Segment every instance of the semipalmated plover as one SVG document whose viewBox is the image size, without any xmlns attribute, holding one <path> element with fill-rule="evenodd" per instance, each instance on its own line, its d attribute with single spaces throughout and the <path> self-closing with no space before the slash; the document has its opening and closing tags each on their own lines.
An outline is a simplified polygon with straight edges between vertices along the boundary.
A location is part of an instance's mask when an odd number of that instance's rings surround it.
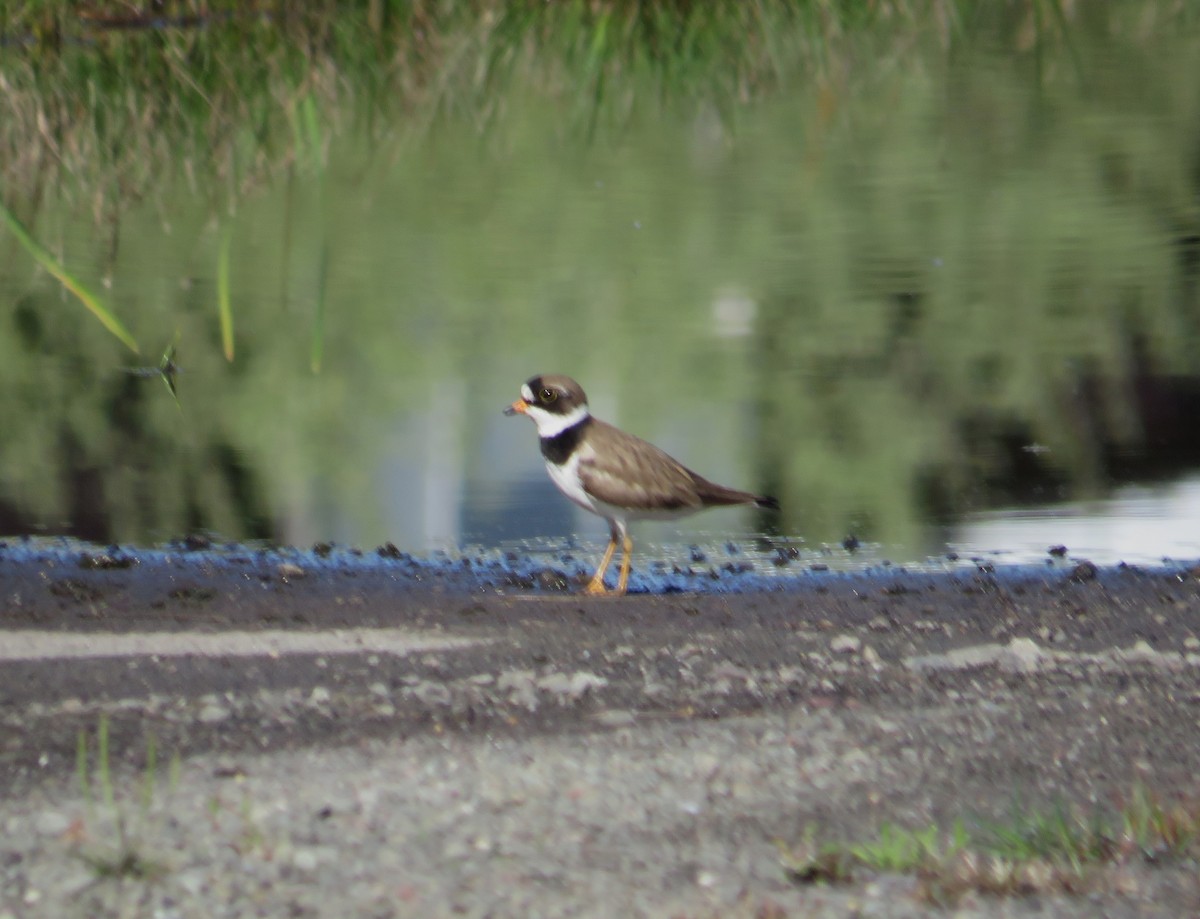
<svg viewBox="0 0 1200 919">
<path fill-rule="evenodd" d="M 698 475 L 650 443 L 591 416 L 583 388 L 571 378 L 560 375 L 543 375 L 530 378 L 521 388 L 521 397 L 505 410 L 505 415 L 526 414 L 536 423 L 542 453 L 551 479 L 561 492 L 579 506 L 608 520 L 611 538 L 599 566 L 584 591 L 589 594 L 605 594 L 604 576 L 620 538 L 623 552 L 616 595 L 626 593 L 633 544 L 628 532 L 628 522 L 639 519 L 673 519 L 711 507 L 753 504 L 776 510 L 780 507 L 775 498 L 720 486 Z"/>
</svg>

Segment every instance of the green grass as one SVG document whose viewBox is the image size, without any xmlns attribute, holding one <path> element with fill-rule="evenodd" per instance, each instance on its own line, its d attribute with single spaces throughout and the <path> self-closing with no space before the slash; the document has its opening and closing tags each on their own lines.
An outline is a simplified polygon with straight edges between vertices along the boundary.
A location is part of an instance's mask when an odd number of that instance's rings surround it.
<svg viewBox="0 0 1200 919">
<path fill-rule="evenodd" d="M 230 252 L 233 235 L 233 224 L 229 223 L 221 230 L 216 269 L 216 280 L 218 300 L 218 313 L 223 353 L 227 361 L 232 362 L 235 356 L 233 321 L 230 287 Z"/>
<path fill-rule="evenodd" d="M 980 821 L 972 830 L 960 819 L 947 831 L 934 824 L 911 830 L 884 823 L 877 837 L 857 842 L 818 841 L 812 828 L 798 844 L 779 844 L 784 871 L 792 881 L 803 884 L 851 882 L 861 872 L 913 873 L 920 877 L 924 894 L 930 901 L 949 902 L 969 892 L 1002 895 L 1056 892 L 1085 893 L 1097 869 L 1138 860 L 1150 865 L 1200 858 L 1200 800 L 1165 802 L 1143 785 L 1136 784 L 1113 818 L 1096 811 L 1083 814 L 1060 805 L 1039 809 L 1017 806 L 1008 819 Z"/>
<path fill-rule="evenodd" d="M 1006 5 L 977 0 L 861 0 L 832 4 L 818 0 L 736 0 L 645 2 L 633 0 L 469 0 L 459 3 L 412 3 L 405 0 L 248 5 L 230 0 L 168 2 L 161 19 L 138 15 L 135 7 L 113 2 L 92 4 L 88 15 L 70 0 L 29 0 L 0 11 L 5 118 L 0 121 L 0 176 L 11 200 L 36 200 L 39 186 L 61 180 L 103 217 L 150 190 L 163 173 L 183 171 L 218 178 L 223 197 L 236 198 L 285 167 L 313 168 L 332 138 L 350 129 L 384 132 L 399 121 L 425 133 L 451 121 L 485 130 L 507 119 L 516 101 L 531 94 L 559 113 L 564 133 L 583 139 L 620 135 L 635 118 L 657 118 L 667 109 L 714 111 L 731 127 L 748 106 L 804 87 L 819 86 L 827 113 L 837 112 L 863 59 L 884 71 L 896 69 L 922 50 L 948 61 L 966 56 L 976 47 L 1010 49 L 1029 60 L 1036 80 L 1078 80 L 1083 69 L 1079 48 L 1090 36 L 1179 30 L 1196 23 L 1192 5 L 1164 1 L 1091 7 L 1055 0 Z"/>
<path fill-rule="evenodd" d="M 923 829 L 907 830 L 886 823 L 881 826 L 878 839 L 849 845 L 846 850 L 854 862 L 870 866 L 879 871 L 902 872 L 916 870 L 931 864 L 939 863 L 965 848 L 967 843 L 965 827 L 957 822 L 949 834 L 943 834 L 938 827 L 931 825 Z"/>
<path fill-rule="evenodd" d="M 1086 819 L 1070 813 L 1060 804 L 1047 810 L 1035 810 L 1017 807 L 1007 822 L 994 822 L 984 825 L 981 842 L 987 850 L 1002 858 L 1017 862 L 1026 862 L 1038 859 L 1067 864 L 1078 873 L 1085 865 L 1109 860 L 1115 852 L 1116 837 L 1108 823 L 1095 814 Z"/>
<path fill-rule="evenodd" d="M 140 352 L 136 340 L 90 288 L 76 277 L 40 243 L 34 238 L 10 210 L 0 200 L 0 218 L 35 261 L 54 277 L 69 291 L 101 322 L 103 326 L 128 348 L 135 353 Z"/>
<path fill-rule="evenodd" d="M 110 759 L 109 720 L 101 715 L 95 737 L 95 754 L 92 758 L 88 735 L 81 731 L 77 742 L 76 775 L 87 809 L 87 821 L 77 834 L 73 854 L 86 864 L 99 879 L 152 879 L 162 875 L 167 869 L 165 863 L 147 853 L 142 838 L 160 780 L 157 745 L 152 735 L 147 737 L 145 759 L 137 793 L 128 796 L 119 794 L 114 781 Z M 180 761 L 177 755 L 171 759 L 167 781 L 171 789 L 178 784 Z M 90 835 L 105 836 L 111 834 L 112 839 L 92 839 Z"/>
<path fill-rule="evenodd" d="M 948 834 L 934 824 L 911 830 L 884 822 L 876 838 L 853 842 L 817 841 L 815 829 L 810 828 L 799 845 L 778 844 L 786 876 L 798 883 L 841 883 L 851 881 L 859 869 L 883 872 L 905 873 L 923 870 L 943 863 L 967 849 L 969 843 L 962 825 L 956 823 Z"/>
<path fill-rule="evenodd" d="M 1171 858 L 1187 853 L 1200 856 L 1200 802 L 1194 800 L 1166 802 L 1144 785 L 1137 784 L 1120 808 L 1121 824 L 1121 839 L 1125 848 L 1131 848 L 1150 862 L 1164 857 Z"/>
</svg>

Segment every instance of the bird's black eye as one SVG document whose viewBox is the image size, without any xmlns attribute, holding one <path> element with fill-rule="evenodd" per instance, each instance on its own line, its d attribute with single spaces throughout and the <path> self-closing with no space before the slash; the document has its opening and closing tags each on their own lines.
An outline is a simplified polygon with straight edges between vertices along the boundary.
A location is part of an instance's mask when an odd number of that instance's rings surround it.
<svg viewBox="0 0 1200 919">
<path fill-rule="evenodd" d="M 548 388 L 543 388 L 539 394 L 540 401 L 544 404 L 550 404 L 557 400 L 557 393 L 555 390 Z"/>
</svg>

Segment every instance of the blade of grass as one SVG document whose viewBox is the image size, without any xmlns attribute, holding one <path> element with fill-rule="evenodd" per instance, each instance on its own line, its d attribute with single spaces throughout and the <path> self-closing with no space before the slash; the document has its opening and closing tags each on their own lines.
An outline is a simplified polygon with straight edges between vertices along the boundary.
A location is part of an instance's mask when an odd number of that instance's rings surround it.
<svg viewBox="0 0 1200 919">
<path fill-rule="evenodd" d="M 38 263 L 79 299 L 88 310 L 119 340 L 135 353 L 140 353 L 136 341 L 120 322 L 83 283 L 69 273 L 65 267 L 30 234 L 4 203 L 0 201 L 0 216 L 17 238 Z"/>
<path fill-rule="evenodd" d="M 97 765 L 103 800 L 106 806 L 111 809 L 115 808 L 115 797 L 110 768 L 109 751 L 109 724 L 107 716 L 101 715 L 98 727 L 97 748 Z"/>
<path fill-rule="evenodd" d="M 154 736 L 150 734 L 147 739 L 146 764 L 143 778 L 142 799 L 143 810 L 148 811 L 152 803 L 156 782 L 157 760 L 157 748 Z"/>
<path fill-rule="evenodd" d="M 180 753 L 176 750 L 172 755 L 168 768 L 168 788 L 173 791 L 179 787 L 181 779 L 182 767 Z"/>
<path fill-rule="evenodd" d="M 322 365 L 324 329 L 326 306 L 326 293 L 329 256 L 329 246 L 325 242 L 322 247 L 317 286 L 317 299 L 313 325 L 310 358 L 311 371 L 315 374 L 320 374 Z"/>
<path fill-rule="evenodd" d="M 227 224 L 223 229 L 219 245 L 217 269 L 218 307 L 219 320 L 224 354 L 227 361 L 232 362 L 234 358 L 233 322 L 230 293 L 230 273 L 229 269 L 232 235 L 232 224 Z"/>
<path fill-rule="evenodd" d="M 304 99 L 301 105 L 301 113 L 304 131 L 307 142 L 310 167 L 318 171 L 323 169 L 322 147 L 317 104 L 316 100 L 309 93 Z"/>
<path fill-rule="evenodd" d="M 77 779 L 86 804 L 90 808 L 93 803 L 93 796 L 92 789 L 88 774 L 88 745 L 86 732 L 79 730 L 77 737 L 76 764 Z"/>
</svg>

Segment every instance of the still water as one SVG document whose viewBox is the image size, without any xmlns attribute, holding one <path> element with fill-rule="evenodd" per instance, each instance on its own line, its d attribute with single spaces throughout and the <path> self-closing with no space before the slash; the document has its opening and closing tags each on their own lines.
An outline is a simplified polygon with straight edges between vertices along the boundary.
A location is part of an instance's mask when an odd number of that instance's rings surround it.
<svg viewBox="0 0 1200 919">
<path fill-rule="evenodd" d="M 992 62 L 981 74 L 892 73 L 884 97 L 849 96 L 833 119 L 805 94 L 747 112 L 731 127 L 704 110 L 642 125 L 584 147 L 561 140 L 535 109 L 485 142 L 466 128 L 443 127 L 417 145 L 348 135 L 332 139 L 325 159 L 219 209 L 195 177 L 180 177 L 122 211 L 118 228 L 99 225 L 75 197 L 50 195 L 30 223 L 47 247 L 97 291 L 137 336 L 143 354 L 130 355 L 6 235 L 0 265 L 0 531 L 152 544 L 195 531 L 289 543 L 394 544 L 404 550 L 506 545 L 547 538 L 602 542 L 605 524 L 571 508 L 545 477 L 532 424 L 500 414 L 531 374 L 568 372 L 587 388 L 595 414 L 653 441 L 713 480 L 779 496 L 785 512 L 772 518 L 730 509 L 637 530 L 639 545 L 668 547 L 770 534 L 816 549 L 855 536 L 892 561 L 916 561 L 960 547 L 1026 559 L 1058 543 L 1108 559 L 1200 556 L 1195 537 L 1200 446 L 1200 240 L 1188 170 L 1200 115 L 1180 87 L 1200 85 L 1195 60 L 1162 57 L 1137 74 L 1149 107 L 1074 84 L 1032 86 L 1020 71 Z M 221 243 L 226 239 L 235 354 L 224 358 L 217 321 Z M 155 375 L 139 373 L 176 341 L 178 402 Z"/>
</svg>

